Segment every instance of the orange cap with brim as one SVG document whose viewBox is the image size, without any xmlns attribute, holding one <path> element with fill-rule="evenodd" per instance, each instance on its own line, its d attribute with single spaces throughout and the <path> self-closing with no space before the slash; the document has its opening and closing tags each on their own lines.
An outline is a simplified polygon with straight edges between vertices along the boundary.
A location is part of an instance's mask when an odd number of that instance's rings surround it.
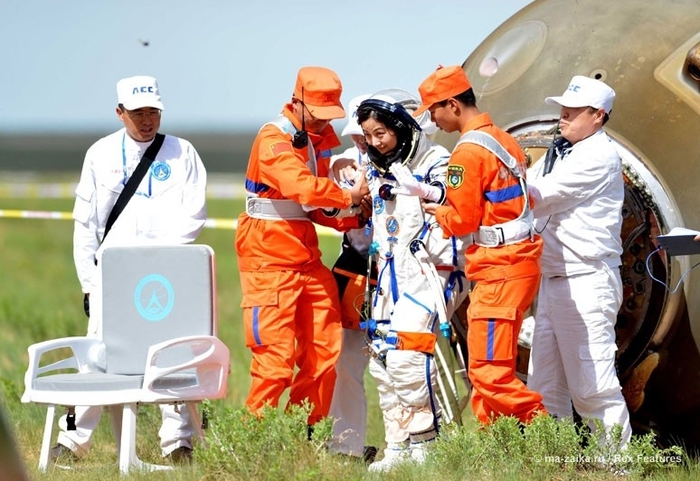
<svg viewBox="0 0 700 481">
<path fill-rule="evenodd" d="M 329 69 L 322 67 L 303 67 L 299 70 L 294 91 L 294 97 L 303 101 L 306 107 L 315 118 L 323 120 L 339 119 L 345 117 L 345 111 L 340 100 L 342 91 L 342 85 L 336 73 Z"/>
<path fill-rule="evenodd" d="M 427 110 L 434 104 L 446 100 L 462 93 L 470 89 L 471 85 L 463 69 L 459 66 L 452 66 L 446 67 L 438 66 L 437 70 L 421 83 L 418 90 L 421 98 L 421 104 L 417 110 L 412 114 L 415 118 Z"/>
</svg>

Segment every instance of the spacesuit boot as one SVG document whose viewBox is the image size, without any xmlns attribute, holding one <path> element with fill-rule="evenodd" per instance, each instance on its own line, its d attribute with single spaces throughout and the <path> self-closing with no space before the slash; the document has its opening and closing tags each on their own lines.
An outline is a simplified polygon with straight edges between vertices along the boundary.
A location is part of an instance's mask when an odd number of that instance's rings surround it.
<svg viewBox="0 0 700 481">
<path fill-rule="evenodd" d="M 427 443 L 411 443 L 410 448 L 409 446 L 410 452 L 410 456 L 411 460 L 412 460 L 418 464 L 423 464 L 427 456 Z"/>
<path fill-rule="evenodd" d="M 376 461 L 370 464 L 368 470 L 371 472 L 388 472 L 396 466 L 400 464 L 411 460 L 411 453 L 408 440 L 401 443 L 387 443 L 387 446 L 384 450 L 384 457 L 380 461 Z"/>
<path fill-rule="evenodd" d="M 437 436 L 437 431 L 434 427 L 420 433 L 411 433 L 409 437 L 410 445 L 409 443 L 410 456 L 411 460 L 418 464 L 423 464 L 425 461 L 429 447 L 435 440 Z"/>
</svg>

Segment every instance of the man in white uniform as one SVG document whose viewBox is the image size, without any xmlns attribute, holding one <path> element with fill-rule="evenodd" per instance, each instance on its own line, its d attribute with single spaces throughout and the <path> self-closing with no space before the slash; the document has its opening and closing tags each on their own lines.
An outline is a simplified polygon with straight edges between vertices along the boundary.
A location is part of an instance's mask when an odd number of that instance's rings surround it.
<svg viewBox="0 0 700 481">
<path fill-rule="evenodd" d="M 364 374 L 369 361 L 365 348 L 365 332 L 360 329 L 360 314 L 357 309 L 361 307 L 366 286 L 368 265 L 367 257 L 372 239 L 371 223 L 364 227 L 347 231 L 344 235 L 341 247 L 341 253 L 333 267 L 333 274 L 338 285 L 341 302 L 341 318 L 343 326 L 341 352 L 336 365 L 336 380 L 329 415 L 333 420 L 333 434 L 328 446 L 330 451 L 355 457 L 361 457 L 368 462 L 372 461 L 377 450 L 372 446 L 365 447 L 367 412 L 367 403 L 364 384 Z M 366 146 L 363 133 L 357 121 L 357 106 L 370 95 L 361 95 L 352 99 L 348 105 L 349 119 L 340 135 L 352 137 L 353 146 L 331 158 L 331 175 L 340 186 L 348 186 L 352 184 L 357 173 L 367 163 Z"/>
<path fill-rule="evenodd" d="M 89 317 L 88 336 L 101 337 L 101 276 L 99 261 L 103 249 L 108 246 L 128 246 L 150 244 L 182 244 L 194 241 L 204 225 L 206 218 L 205 190 L 206 186 L 206 171 L 196 150 L 188 141 L 167 134 L 152 164 L 105 238 L 105 229 L 108 217 L 120 194 L 159 130 L 163 106 L 156 79 L 147 75 L 121 79 L 117 84 L 118 105 L 115 113 L 125 127 L 99 140 L 88 149 L 77 188 L 74 209 L 74 259 L 79 280 L 86 297 L 86 311 Z M 69 429 L 66 416 L 61 417 L 58 444 L 51 450 L 54 458 L 72 453 L 77 457 L 86 455 L 91 445 L 91 436 L 101 417 L 102 407 L 75 407 L 75 429 Z M 189 459 L 191 455 L 191 438 L 194 432 L 186 411 L 170 405 L 161 405 L 163 423 L 159 432 L 163 455 L 175 460 Z"/>
<path fill-rule="evenodd" d="M 376 94 L 359 105 L 358 117 L 367 141 L 370 166 L 367 175 L 373 202 L 372 222 L 377 250 L 378 278 L 377 287 L 371 299 L 372 318 L 367 321 L 373 356 L 370 362 L 370 372 L 376 380 L 384 419 L 386 447 L 383 459 L 370 465 L 370 470 L 382 472 L 408 460 L 421 463 L 425 460 L 425 446 L 436 438 L 440 424 L 441 410 L 434 391 L 437 371 L 433 356 L 438 328 L 445 329 L 454 310 L 467 295 L 467 286 L 461 283 L 465 263 L 463 241 L 454 237 L 445 238 L 433 215 L 425 213 L 421 199 L 443 204 L 446 197 L 445 179 L 449 153 L 444 147 L 432 143 L 408 110 L 415 110 L 420 103 L 415 97 L 410 101 L 397 99 L 398 95 Z"/>
<path fill-rule="evenodd" d="M 603 82 L 582 76 L 574 76 L 563 96 L 545 98 L 546 103 L 561 105 L 561 138 L 555 141 L 545 158 L 536 163 L 527 173 L 529 189 L 533 199 L 537 230 L 543 238 L 542 275 L 536 311 L 528 387 L 542 394 L 545 407 L 550 414 L 560 418 L 572 416 L 571 402 L 579 415 L 595 430 L 594 420 L 600 420 L 608 435 L 615 424 L 622 427 L 622 446 L 629 441 L 631 434 L 629 415 L 615 368 L 616 343 L 615 322 L 622 301 L 621 266 L 621 212 L 624 196 L 624 183 L 621 170 L 621 159 L 614 144 L 602 129 L 612 109 L 615 92 Z"/>
</svg>

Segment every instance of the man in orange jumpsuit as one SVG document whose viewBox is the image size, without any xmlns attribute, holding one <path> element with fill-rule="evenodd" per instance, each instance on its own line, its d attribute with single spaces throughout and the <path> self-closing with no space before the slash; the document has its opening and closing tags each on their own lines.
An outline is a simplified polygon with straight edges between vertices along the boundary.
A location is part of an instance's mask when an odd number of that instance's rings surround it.
<svg viewBox="0 0 700 481">
<path fill-rule="evenodd" d="M 328 175 L 331 148 L 341 145 L 329 121 L 346 116 L 340 99 L 343 86 L 334 71 L 320 67 L 302 67 L 298 73 L 293 97 L 276 119 L 262 127 L 253 144 L 246 173 L 246 211 L 239 216 L 235 244 L 238 257 L 246 344 L 252 351 L 251 373 L 252 381 L 246 404 L 251 411 L 258 413 L 265 403 L 276 407 L 283 391 L 291 386 L 289 404 L 301 404 L 306 400 L 313 405 L 307 424 L 312 425 L 328 414 L 335 380 L 335 365 L 341 346 L 341 323 L 337 286 L 330 270 L 322 264 L 314 222 L 342 230 L 360 227 L 364 220 L 359 206 L 368 189 L 363 177 L 349 190 L 340 189 Z M 299 371 L 293 378 L 295 364 Z"/>
<path fill-rule="evenodd" d="M 539 283 L 542 240 L 534 234 L 533 222 L 525 179 L 525 155 L 514 138 L 494 125 L 489 115 L 478 110 L 469 80 L 460 66 L 437 68 L 419 87 L 422 105 L 413 115 L 429 110 L 433 121 L 443 130 L 449 132 L 459 131 L 461 136 L 450 158 L 447 170 L 447 205 L 428 204 L 425 209 L 434 213 L 446 236 L 463 236 L 473 232 L 473 243 L 466 248 L 467 278 L 476 283 L 469 297 L 468 321 L 469 376 L 474 388 L 472 399 L 473 412 L 483 424 L 500 415 L 513 415 L 523 422 L 529 422 L 536 413 L 545 411 L 540 394 L 530 390 L 515 375 L 518 336 L 524 313 L 535 297 Z"/>
</svg>

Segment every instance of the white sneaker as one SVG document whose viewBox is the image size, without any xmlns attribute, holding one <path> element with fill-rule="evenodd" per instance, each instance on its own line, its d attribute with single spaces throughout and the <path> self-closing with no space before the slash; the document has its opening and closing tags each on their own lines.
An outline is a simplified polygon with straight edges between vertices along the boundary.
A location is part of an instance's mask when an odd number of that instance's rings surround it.
<svg viewBox="0 0 700 481">
<path fill-rule="evenodd" d="M 376 461 L 370 464 L 368 468 L 369 472 L 379 472 L 386 473 L 398 465 L 411 460 L 411 450 L 405 447 L 393 447 L 391 448 L 387 447 L 384 451 L 384 457 L 380 461 Z"/>
</svg>

